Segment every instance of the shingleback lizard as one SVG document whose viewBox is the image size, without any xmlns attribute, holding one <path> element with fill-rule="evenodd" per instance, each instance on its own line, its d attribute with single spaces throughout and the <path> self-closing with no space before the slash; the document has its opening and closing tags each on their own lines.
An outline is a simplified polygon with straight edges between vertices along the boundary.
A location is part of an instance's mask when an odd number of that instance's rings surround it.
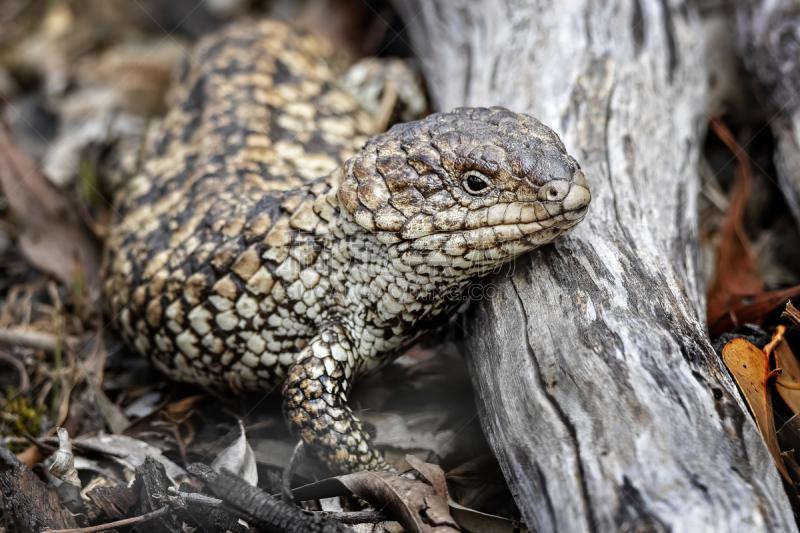
<svg viewBox="0 0 800 533">
<path fill-rule="evenodd" d="M 462 302 L 468 288 L 499 265 L 571 231 L 585 216 L 590 199 L 585 177 L 556 134 L 534 118 L 499 108 L 462 108 L 396 126 L 371 138 L 371 120 L 338 85 L 332 44 L 322 38 L 277 21 L 240 22 L 201 40 L 167 96 L 167 114 L 150 125 L 139 172 L 115 197 L 118 222 L 111 228 L 105 251 L 106 298 L 111 316 L 127 343 L 172 378 L 209 387 L 268 390 L 282 383 L 283 410 L 291 427 L 336 472 L 389 468 L 346 403 L 352 381 L 394 359 Z"/>
</svg>

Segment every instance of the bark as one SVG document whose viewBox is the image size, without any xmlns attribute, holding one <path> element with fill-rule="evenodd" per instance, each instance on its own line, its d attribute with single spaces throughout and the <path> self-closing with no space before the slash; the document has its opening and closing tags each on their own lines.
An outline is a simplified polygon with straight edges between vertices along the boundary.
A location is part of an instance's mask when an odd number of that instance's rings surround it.
<svg viewBox="0 0 800 533">
<path fill-rule="evenodd" d="M 277 499 L 245 481 L 240 477 L 223 468 L 220 474 L 199 462 L 189 466 L 188 470 L 205 484 L 212 494 L 224 501 L 235 512 L 249 524 L 259 530 L 274 533 L 355 533 L 352 529 L 330 518 L 316 514 L 310 515 L 304 512 L 301 508 Z"/>
<path fill-rule="evenodd" d="M 5 445 L 0 445 L 0 509 L 5 513 L 3 525 L 13 527 L 12 531 L 23 533 L 38 533 L 46 528 L 57 529 L 77 528 L 73 515 L 60 504 L 57 490 L 43 482 L 24 464 L 18 461 Z"/>
<path fill-rule="evenodd" d="M 800 4 L 792 0 L 763 1 L 759 0 L 736 0 L 736 22 L 738 46 L 747 69 L 753 76 L 757 91 L 767 112 L 770 125 L 777 142 L 774 160 L 778 176 L 778 182 L 796 222 L 800 227 Z"/>
<path fill-rule="evenodd" d="M 443 111 L 459 105 L 499 105 L 532 114 L 556 130 L 585 173 L 594 197 L 588 216 L 571 236 L 517 260 L 511 269 L 488 280 L 483 299 L 471 307 L 465 345 L 478 395 L 482 424 L 528 525 L 538 532 L 663 530 L 686 531 L 796 531 L 788 500 L 767 450 L 731 378 L 712 349 L 704 326 L 705 300 L 699 278 L 697 236 L 698 155 L 705 129 L 705 72 L 697 17 L 690 4 L 675 0 L 546 1 L 397 0 L 396 4 L 409 25 L 412 46 L 421 59 L 435 107 Z"/>
</svg>

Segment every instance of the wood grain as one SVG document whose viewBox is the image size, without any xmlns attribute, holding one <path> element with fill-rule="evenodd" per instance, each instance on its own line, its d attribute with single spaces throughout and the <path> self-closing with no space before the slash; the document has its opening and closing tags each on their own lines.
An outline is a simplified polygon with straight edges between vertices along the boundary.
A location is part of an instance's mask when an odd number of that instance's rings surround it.
<svg viewBox="0 0 800 533">
<path fill-rule="evenodd" d="M 711 348 L 704 323 L 705 299 L 697 265 L 698 154 L 705 131 L 705 70 L 698 17 L 690 4 L 679 1 L 617 0 L 601 3 L 585 0 L 521 2 L 503 1 L 416 0 L 395 3 L 409 25 L 412 47 L 420 57 L 437 111 L 459 106 L 500 105 L 535 116 L 556 130 L 583 168 L 594 197 L 585 222 L 568 238 L 528 255 L 490 280 L 486 298 L 471 307 L 464 344 L 478 393 L 482 423 L 529 527 L 537 531 L 796 531 L 796 526 L 776 469 L 734 383 Z"/>
</svg>

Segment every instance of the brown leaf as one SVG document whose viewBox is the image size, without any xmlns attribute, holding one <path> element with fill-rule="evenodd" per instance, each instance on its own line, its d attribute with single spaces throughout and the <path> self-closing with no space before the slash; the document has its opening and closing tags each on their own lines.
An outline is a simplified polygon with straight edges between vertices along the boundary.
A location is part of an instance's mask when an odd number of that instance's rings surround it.
<svg viewBox="0 0 800 533">
<path fill-rule="evenodd" d="M 712 337 L 717 336 L 725 332 L 735 330 L 745 323 L 761 324 L 762 318 L 784 304 L 788 299 L 800 296 L 800 285 L 784 290 L 746 294 L 731 294 L 725 301 L 717 300 L 714 304 L 718 309 L 716 317 L 712 319 L 711 311 L 709 311 L 709 330 Z M 709 299 L 709 310 L 712 303 Z"/>
<path fill-rule="evenodd" d="M 754 416 L 758 428 L 770 452 L 777 467 L 786 480 L 791 480 L 783 462 L 777 440 L 770 392 L 767 387 L 767 380 L 771 378 L 768 365 L 769 360 L 764 352 L 745 339 L 737 338 L 730 341 L 723 349 L 723 359 L 726 366 L 732 374 L 744 396 Z"/>
<path fill-rule="evenodd" d="M 168 435 L 175 432 L 166 431 L 159 423 L 166 422 L 179 427 L 182 442 L 189 444 L 194 439 L 194 427 L 187 421 L 196 411 L 195 406 L 198 402 L 207 397 L 209 394 L 198 394 L 160 405 L 149 414 L 133 422 L 121 433 L 135 438 L 142 432 L 153 432 Z M 182 446 L 181 442 L 177 442 L 178 446 Z"/>
<path fill-rule="evenodd" d="M 100 279 L 99 272 L 101 244 L 80 216 L 80 208 L 70 201 L 64 193 L 58 190 L 40 173 L 31 158 L 14 144 L 6 128 L 0 125 L 0 184 L 12 208 L 22 218 L 24 229 L 19 242 L 29 261 L 39 268 L 51 274 L 71 288 L 79 275 L 92 301 L 99 300 L 100 292 Z"/>
<path fill-rule="evenodd" d="M 719 228 L 720 242 L 717 252 L 717 268 L 707 296 L 707 321 L 711 337 L 737 329 L 745 323 L 760 324 L 764 316 L 783 304 L 790 298 L 800 296 L 800 286 L 779 291 L 763 292 L 763 282 L 743 227 L 744 214 L 752 183 L 752 172 L 746 151 L 738 144 L 729 130 L 719 119 L 712 119 L 709 124 L 712 130 L 734 154 L 737 160 L 736 177 L 730 200 L 730 206 Z"/>
<path fill-rule="evenodd" d="M 790 320 L 795 326 L 800 327 L 800 311 L 789 301 L 786 306 L 785 310 L 781 316 Z"/>
<path fill-rule="evenodd" d="M 398 521 L 406 531 L 414 533 L 443 533 L 461 531 L 449 512 L 447 500 L 435 492 L 431 486 L 421 481 L 411 480 L 389 472 L 369 472 L 365 471 L 338 477 L 339 481 L 355 494 Z"/>
<path fill-rule="evenodd" d="M 718 249 L 716 274 L 709 291 L 709 298 L 719 295 L 760 292 L 763 288 L 763 282 L 758 273 L 758 267 L 752 254 L 742 223 L 746 204 L 752 184 L 752 173 L 748 157 L 743 148 L 738 144 L 729 130 L 719 119 L 712 119 L 709 124 L 712 130 L 735 155 L 738 163 L 735 182 L 731 195 L 729 209 L 721 224 L 720 231 L 721 241 Z"/>
<path fill-rule="evenodd" d="M 418 471 L 423 479 L 431 485 L 435 493 L 446 501 L 450 500 L 444 473 L 440 466 L 425 462 L 413 455 L 407 453 L 406 460 L 412 468 Z"/>
<path fill-rule="evenodd" d="M 772 341 L 764 348 L 764 352 L 767 356 L 774 351 L 775 355 L 776 367 L 781 369 L 781 373 L 776 380 L 776 389 L 784 401 L 794 414 L 800 412 L 800 365 L 784 337 L 786 328 L 782 325 L 777 327 L 777 331 L 773 334 Z"/>
<path fill-rule="evenodd" d="M 447 472 L 446 476 L 449 488 L 452 493 L 452 499 L 465 507 L 477 509 L 482 508 L 486 502 L 499 495 L 504 493 L 504 498 L 510 498 L 506 482 L 499 464 L 493 454 L 485 453 Z"/>
</svg>

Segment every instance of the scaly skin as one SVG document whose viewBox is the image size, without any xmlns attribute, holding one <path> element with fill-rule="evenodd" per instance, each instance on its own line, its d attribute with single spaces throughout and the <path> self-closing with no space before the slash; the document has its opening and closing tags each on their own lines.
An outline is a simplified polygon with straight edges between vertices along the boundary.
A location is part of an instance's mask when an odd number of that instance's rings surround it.
<svg viewBox="0 0 800 533">
<path fill-rule="evenodd" d="M 142 170 L 114 200 L 120 219 L 111 230 L 105 254 L 106 292 L 110 313 L 127 343 L 172 378 L 211 387 L 268 390 L 282 383 L 285 415 L 292 427 L 335 472 L 389 468 L 345 402 L 352 380 L 392 360 L 459 306 L 469 286 L 501 264 L 571 231 L 584 217 L 591 198 L 582 172 L 554 132 L 531 117 L 499 108 L 459 109 L 398 126 L 367 141 L 371 121 L 337 85 L 331 45 L 313 35 L 297 33 L 284 23 L 262 21 L 235 25 L 202 41 L 168 97 L 168 114 L 150 125 Z"/>
</svg>

